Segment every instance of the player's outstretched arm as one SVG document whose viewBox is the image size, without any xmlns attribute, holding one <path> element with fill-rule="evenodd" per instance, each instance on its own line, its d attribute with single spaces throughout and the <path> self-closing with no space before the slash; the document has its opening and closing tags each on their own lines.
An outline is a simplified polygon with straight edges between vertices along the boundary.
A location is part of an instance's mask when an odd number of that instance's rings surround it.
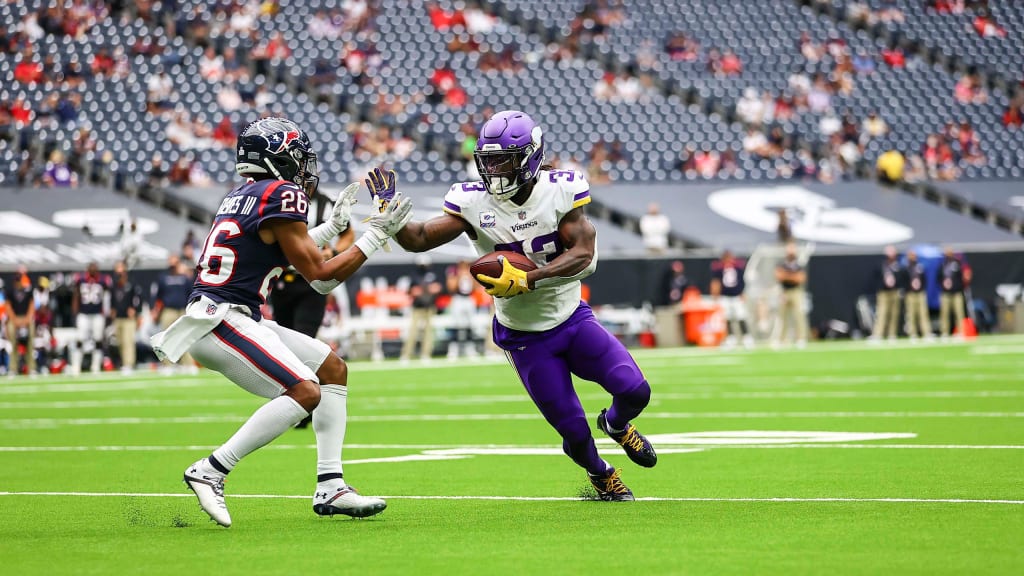
<svg viewBox="0 0 1024 576">
<path fill-rule="evenodd" d="M 412 252 L 423 252 L 451 242 L 464 232 L 469 233 L 472 229 L 463 219 L 449 214 L 444 214 L 422 222 L 412 221 L 403 227 L 394 238 L 403 249 Z"/>
<path fill-rule="evenodd" d="M 368 258 L 357 246 L 352 246 L 327 261 L 323 260 L 321 250 L 309 235 L 305 223 L 300 221 L 284 219 L 276 219 L 267 222 L 263 227 L 271 232 L 288 260 L 308 282 L 337 280 L 343 281 L 353 274 Z"/>
<path fill-rule="evenodd" d="M 583 279 L 595 271 L 597 262 L 596 230 L 586 215 L 583 208 L 578 207 L 565 214 L 559 224 L 559 235 L 565 251 L 548 264 L 527 273 L 527 281 L 530 288 L 563 284 Z"/>
</svg>

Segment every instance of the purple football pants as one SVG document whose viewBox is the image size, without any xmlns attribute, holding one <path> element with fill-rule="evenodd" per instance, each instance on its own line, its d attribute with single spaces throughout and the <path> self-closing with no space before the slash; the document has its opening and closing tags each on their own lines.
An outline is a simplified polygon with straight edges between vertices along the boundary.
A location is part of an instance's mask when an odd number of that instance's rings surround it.
<svg viewBox="0 0 1024 576">
<path fill-rule="evenodd" d="M 607 466 L 597 451 L 586 414 L 572 384 L 571 374 L 599 384 L 612 395 L 612 403 L 607 415 L 608 424 L 615 429 L 622 429 L 646 407 L 650 398 L 649 384 L 625 347 L 597 321 L 588 305 L 582 302 L 571 317 L 560 325 L 546 332 L 523 332 L 512 330 L 494 321 L 494 341 L 505 351 L 528 393 L 547 421 L 563 437 L 563 450 L 572 460 L 592 474 L 601 475 L 608 473 Z"/>
</svg>

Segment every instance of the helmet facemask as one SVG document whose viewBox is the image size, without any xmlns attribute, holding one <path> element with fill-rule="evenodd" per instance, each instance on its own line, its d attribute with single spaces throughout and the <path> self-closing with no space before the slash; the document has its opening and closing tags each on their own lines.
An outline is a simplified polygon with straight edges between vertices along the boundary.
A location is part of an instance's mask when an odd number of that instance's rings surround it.
<svg viewBox="0 0 1024 576">
<path fill-rule="evenodd" d="M 503 139 L 504 130 L 497 136 L 487 135 L 488 125 L 483 128 L 474 157 L 478 170 L 491 196 L 499 200 L 510 199 L 533 182 L 536 177 L 544 158 L 542 130 L 523 114 L 512 112 L 520 123 L 520 136 L 511 136 L 512 140 Z"/>
<path fill-rule="evenodd" d="M 474 158 L 479 172 L 490 194 L 497 199 L 504 200 L 512 198 L 529 183 L 534 176 L 529 169 L 528 160 L 534 152 L 532 145 L 519 149 L 501 149 L 499 144 L 484 145 L 484 149 L 475 151 Z M 485 149 L 493 145 L 494 149 Z"/>
</svg>

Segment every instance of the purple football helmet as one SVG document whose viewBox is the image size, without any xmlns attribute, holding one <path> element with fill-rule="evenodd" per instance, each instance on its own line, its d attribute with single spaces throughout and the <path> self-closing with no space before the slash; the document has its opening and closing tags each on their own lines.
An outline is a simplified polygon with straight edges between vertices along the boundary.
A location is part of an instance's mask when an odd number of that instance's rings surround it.
<svg viewBox="0 0 1024 576">
<path fill-rule="evenodd" d="M 520 111 L 508 110 L 496 113 L 482 126 L 474 154 L 474 158 L 480 174 L 490 194 L 497 199 L 504 200 L 511 198 L 534 180 L 543 161 L 544 154 L 541 128 L 526 114 Z"/>
</svg>

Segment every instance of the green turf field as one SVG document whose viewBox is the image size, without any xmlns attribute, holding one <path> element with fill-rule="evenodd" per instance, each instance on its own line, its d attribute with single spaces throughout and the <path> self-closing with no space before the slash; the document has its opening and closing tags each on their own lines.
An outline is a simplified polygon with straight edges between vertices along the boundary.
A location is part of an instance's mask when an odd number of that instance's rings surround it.
<svg viewBox="0 0 1024 576">
<path fill-rule="evenodd" d="M 227 494 L 234 525 L 227 530 L 210 523 L 181 483 L 182 469 L 230 435 L 260 402 L 217 375 L 15 379 L 0 380 L 0 572 L 6 574 L 480 574 L 795 574 L 1024 574 L 1024 339 L 997 338 L 966 345 L 886 348 L 847 344 L 818 345 L 804 351 L 731 353 L 663 349 L 636 353 L 655 393 L 638 426 L 659 447 L 660 461 L 654 470 L 634 467 L 615 445 L 601 444 L 602 454 L 624 469 L 623 478 L 642 501 L 609 503 L 580 500 L 586 477 L 560 451 L 560 441 L 541 419 L 506 364 L 492 363 L 411 365 L 352 363 L 345 477 L 363 492 L 389 496 L 389 509 L 372 519 L 318 518 L 310 510 L 315 458 L 312 430 L 294 430 L 245 460 L 228 479 Z M 594 383 L 577 384 L 592 418 L 609 399 Z"/>
</svg>

